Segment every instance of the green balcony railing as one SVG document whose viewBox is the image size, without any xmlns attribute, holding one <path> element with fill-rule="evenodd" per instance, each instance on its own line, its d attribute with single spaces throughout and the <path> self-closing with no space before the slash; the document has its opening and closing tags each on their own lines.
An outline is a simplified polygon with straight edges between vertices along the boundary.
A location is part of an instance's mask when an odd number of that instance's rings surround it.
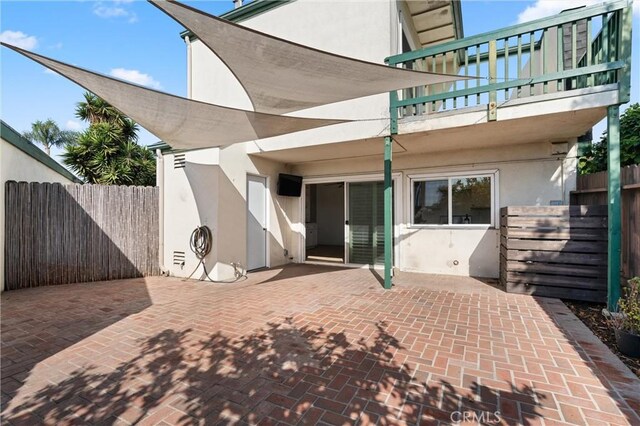
<svg viewBox="0 0 640 426">
<path fill-rule="evenodd" d="M 570 10 L 554 16 L 390 57 L 385 60 L 391 66 L 400 66 L 410 69 L 474 77 L 451 83 L 423 86 L 391 93 L 391 120 L 466 107 L 488 106 L 488 120 L 495 119 L 499 106 L 509 100 L 557 92 L 617 83 L 620 91 L 620 102 L 628 102 L 630 86 L 631 45 L 631 4 L 625 0 L 590 7 Z"/>
</svg>

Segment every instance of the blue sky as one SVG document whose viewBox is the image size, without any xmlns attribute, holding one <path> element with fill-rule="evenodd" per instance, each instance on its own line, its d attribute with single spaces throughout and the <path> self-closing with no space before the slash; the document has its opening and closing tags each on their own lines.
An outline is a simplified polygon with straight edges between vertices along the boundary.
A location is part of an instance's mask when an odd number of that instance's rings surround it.
<svg viewBox="0 0 640 426">
<path fill-rule="evenodd" d="M 0 5 L 0 36 L 3 40 L 47 56 L 103 73 L 112 75 L 182 96 L 186 95 L 186 49 L 180 37 L 181 26 L 152 5 L 140 0 L 82 1 L 13 1 L 1 0 Z M 34 120 L 52 118 L 63 128 L 75 130 L 86 126 L 74 117 L 75 104 L 82 98 L 83 89 L 62 77 L 47 71 L 41 66 L 2 47 L 0 51 L 1 95 L 0 112 L 3 120 L 20 132 L 28 130 Z M 466 36 L 497 29 L 523 21 L 552 15 L 563 9 L 583 4 L 599 3 L 604 0 L 462 1 L 464 31 Z M 638 72 L 640 64 L 638 57 L 640 29 L 639 9 L 640 0 L 636 0 L 634 17 L 633 100 L 638 102 Z M 220 14 L 234 7 L 230 0 L 218 1 L 184 1 L 188 4 L 213 14 Z M 154 136 L 143 130 L 140 140 L 143 145 L 158 141 Z M 595 134 L 600 135 L 602 126 L 598 126 Z"/>
</svg>

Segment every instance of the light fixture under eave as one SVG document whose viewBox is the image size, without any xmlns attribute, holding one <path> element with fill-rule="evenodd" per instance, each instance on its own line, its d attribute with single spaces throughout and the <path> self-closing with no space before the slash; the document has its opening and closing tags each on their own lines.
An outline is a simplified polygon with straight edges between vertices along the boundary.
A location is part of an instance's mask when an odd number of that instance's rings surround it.
<svg viewBox="0 0 640 426">
<path fill-rule="evenodd" d="M 2 42 L 2 46 L 9 48 L 56 72 L 103 99 L 175 149 L 192 149 L 222 146 L 276 136 L 336 124 L 348 122 L 350 120 L 301 118 L 275 115 L 242 110 L 215 105 L 180 97 L 119 80 L 39 55 Z"/>
</svg>

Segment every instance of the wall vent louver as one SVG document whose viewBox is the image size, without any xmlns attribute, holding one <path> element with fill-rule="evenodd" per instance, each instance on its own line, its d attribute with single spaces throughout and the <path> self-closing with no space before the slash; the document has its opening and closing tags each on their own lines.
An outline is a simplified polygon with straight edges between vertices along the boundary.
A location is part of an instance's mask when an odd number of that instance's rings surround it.
<svg viewBox="0 0 640 426">
<path fill-rule="evenodd" d="M 185 252 L 183 251 L 173 251 L 173 264 L 175 265 L 184 266 L 185 262 Z"/>
<path fill-rule="evenodd" d="M 184 168 L 186 164 L 186 161 L 185 154 L 175 154 L 174 157 L 174 169 Z"/>
</svg>

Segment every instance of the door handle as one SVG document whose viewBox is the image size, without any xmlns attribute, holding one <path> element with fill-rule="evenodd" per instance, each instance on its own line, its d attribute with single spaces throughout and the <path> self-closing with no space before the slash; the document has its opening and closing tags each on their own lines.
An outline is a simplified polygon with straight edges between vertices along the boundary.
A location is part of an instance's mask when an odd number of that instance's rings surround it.
<svg viewBox="0 0 640 426">
<path fill-rule="evenodd" d="M 349 225 L 349 220 L 345 220 L 345 225 Z"/>
<path fill-rule="evenodd" d="M 267 229 L 266 228 L 262 228 L 263 231 L 267 231 Z"/>
</svg>

